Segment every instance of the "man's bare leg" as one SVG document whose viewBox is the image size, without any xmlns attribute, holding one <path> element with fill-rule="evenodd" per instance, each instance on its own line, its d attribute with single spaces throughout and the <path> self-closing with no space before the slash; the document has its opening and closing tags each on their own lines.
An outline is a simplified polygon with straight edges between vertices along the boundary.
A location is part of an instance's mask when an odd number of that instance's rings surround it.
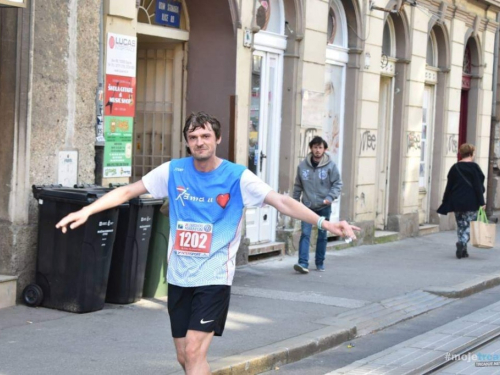
<svg viewBox="0 0 500 375">
<path fill-rule="evenodd" d="M 186 338 L 184 337 L 182 338 L 174 338 L 174 343 L 176 348 L 177 358 L 177 359 L 179 363 L 182 367 L 184 371 L 186 371 L 185 366 L 185 354 Z"/>
<path fill-rule="evenodd" d="M 200 331 L 188 330 L 185 338 L 174 338 L 174 342 L 176 347 L 178 361 L 187 375 L 210 375 L 210 368 L 207 361 L 207 355 L 210 344 L 214 335 L 214 331 L 209 333 Z"/>
</svg>

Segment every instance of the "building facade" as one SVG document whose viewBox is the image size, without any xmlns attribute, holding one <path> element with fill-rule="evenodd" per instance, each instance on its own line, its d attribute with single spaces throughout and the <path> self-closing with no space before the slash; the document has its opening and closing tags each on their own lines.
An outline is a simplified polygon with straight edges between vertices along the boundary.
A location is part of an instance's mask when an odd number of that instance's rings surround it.
<svg viewBox="0 0 500 375">
<path fill-rule="evenodd" d="M 4 182 L 0 191 L 0 274 L 18 276 L 18 291 L 34 279 L 37 241 L 37 203 L 32 197 L 31 184 L 134 182 L 159 164 L 186 155 L 182 134 L 183 121 L 190 112 L 205 111 L 218 117 L 223 127 L 219 156 L 245 165 L 279 192 L 291 194 L 298 163 L 308 154 L 308 141 L 317 134 L 324 137 L 340 170 L 344 185 L 341 197 L 333 203 L 332 217 L 362 224 L 368 234 L 376 230 L 397 231 L 401 237 L 418 235 L 421 225 L 437 225 L 442 231 L 454 228 L 454 218 L 436 215 L 444 189 L 448 170 L 457 159 L 458 146 L 465 141 L 477 145 L 477 161 L 485 173 L 491 175 L 488 196 L 494 197 L 497 186 L 491 159 L 498 155 L 495 130 L 498 42 L 497 38 L 499 1 L 452 1 L 264 0 L 223 0 L 219 1 L 175 0 L 28 0 L 18 3 L 0 0 L 0 105 L 3 116 L 2 127 L 5 143 L 0 152 L 0 177 Z M 292 254 L 296 245 L 298 223 L 277 214 L 270 206 L 247 208 L 240 262 L 247 261 L 248 256 L 287 249 Z M 130 129 L 130 140 L 123 146 L 131 165 L 128 175 L 118 168 L 107 168 L 106 133 L 119 126 Z M 136 56 L 121 76 L 109 62 L 114 46 L 121 44 Z M 109 89 L 125 85 L 127 107 L 120 107 Z"/>
</svg>

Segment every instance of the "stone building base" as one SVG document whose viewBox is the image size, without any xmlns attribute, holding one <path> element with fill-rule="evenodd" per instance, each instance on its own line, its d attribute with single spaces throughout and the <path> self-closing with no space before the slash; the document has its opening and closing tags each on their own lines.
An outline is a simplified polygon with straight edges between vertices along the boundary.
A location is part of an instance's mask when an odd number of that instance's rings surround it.
<svg viewBox="0 0 500 375">
<path fill-rule="evenodd" d="M 0 222 L 0 233 L 3 233 L 0 237 L 0 275 L 18 276 L 17 287 L 17 298 L 19 299 L 25 286 L 34 281 L 35 277 L 36 259 L 37 229 L 37 225 L 16 225 L 9 222 Z"/>
<path fill-rule="evenodd" d="M 389 215 L 388 217 L 387 230 L 397 232 L 399 233 L 399 238 L 401 239 L 411 237 L 415 237 L 419 235 L 419 219 L 418 212 L 406 214 L 398 215 Z"/>
</svg>

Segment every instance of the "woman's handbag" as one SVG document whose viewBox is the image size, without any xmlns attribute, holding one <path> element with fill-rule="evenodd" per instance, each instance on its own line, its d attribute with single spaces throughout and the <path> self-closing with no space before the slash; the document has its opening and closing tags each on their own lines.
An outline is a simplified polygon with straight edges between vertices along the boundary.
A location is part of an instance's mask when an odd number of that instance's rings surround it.
<svg viewBox="0 0 500 375">
<path fill-rule="evenodd" d="M 473 247 L 488 249 L 493 247 L 495 243 L 496 229 L 496 224 L 490 224 L 488 220 L 485 212 L 483 208 L 481 207 L 478 212 L 477 221 L 472 221 L 470 226 L 471 242 Z"/>
</svg>

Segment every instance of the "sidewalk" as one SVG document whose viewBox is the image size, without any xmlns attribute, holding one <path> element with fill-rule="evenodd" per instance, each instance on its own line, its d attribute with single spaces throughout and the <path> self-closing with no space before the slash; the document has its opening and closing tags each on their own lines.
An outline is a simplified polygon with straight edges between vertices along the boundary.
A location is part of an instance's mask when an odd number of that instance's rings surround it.
<svg viewBox="0 0 500 375">
<path fill-rule="evenodd" d="M 327 253 L 326 272 L 311 271 L 308 275 L 297 274 L 293 269 L 296 258 L 286 257 L 239 268 L 236 273 L 228 320 L 223 338 L 214 338 L 209 354 L 212 370 L 216 373 L 254 373 L 288 361 L 296 360 L 333 346 L 357 334 L 365 334 L 451 302 L 449 296 L 460 297 L 500 283 L 500 258 L 497 250 L 469 249 L 470 259 L 455 259 L 455 232 L 443 232 L 432 235 L 385 244 L 365 246 Z M 0 375 L 41 374 L 130 374 L 143 373 L 180 374 L 171 337 L 165 300 L 143 300 L 135 304 L 122 306 L 108 305 L 104 310 L 89 314 L 77 315 L 42 308 L 34 309 L 21 306 L 0 310 Z"/>
</svg>

